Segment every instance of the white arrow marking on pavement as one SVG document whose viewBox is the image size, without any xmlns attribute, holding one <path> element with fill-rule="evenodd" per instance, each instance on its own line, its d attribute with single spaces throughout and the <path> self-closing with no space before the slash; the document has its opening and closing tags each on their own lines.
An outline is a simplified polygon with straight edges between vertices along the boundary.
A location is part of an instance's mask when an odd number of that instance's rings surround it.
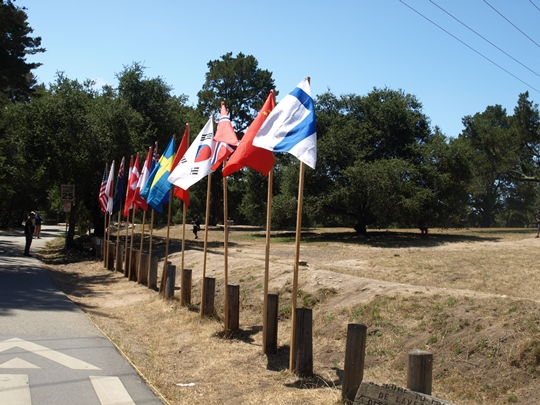
<svg viewBox="0 0 540 405">
<path fill-rule="evenodd" d="M 21 405 L 31 405 L 31 398 L 27 375 L 4 374 L 0 374 L 0 404 Z"/>
<path fill-rule="evenodd" d="M 35 369 L 39 369 L 41 368 L 37 366 L 22 359 L 18 358 L 14 358 L 14 359 L 8 361 L 2 364 L 0 364 L 0 368 L 24 368 L 29 369 L 27 368 Z"/>
<path fill-rule="evenodd" d="M 102 405 L 136 405 L 118 377 L 102 376 L 90 376 L 94 389 Z"/>
<path fill-rule="evenodd" d="M 18 347 L 51 360 L 72 369 L 79 370 L 102 370 L 97 367 L 78 359 L 62 353 L 37 344 L 17 338 L 13 338 L 0 342 L 0 353 L 14 347 Z"/>
</svg>

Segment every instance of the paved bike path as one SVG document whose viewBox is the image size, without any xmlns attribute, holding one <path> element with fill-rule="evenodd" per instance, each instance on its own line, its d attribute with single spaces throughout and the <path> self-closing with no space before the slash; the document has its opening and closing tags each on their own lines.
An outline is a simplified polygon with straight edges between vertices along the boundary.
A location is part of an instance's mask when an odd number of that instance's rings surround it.
<svg viewBox="0 0 540 405">
<path fill-rule="evenodd" d="M 25 238 L 22 230 L 0 232 L 0 404 L 21 405 L 164 405 L 110 341 L 93 325 L 83 312 L 61 292 L 36 257 L 23 257 Z M 31 254 L 36 253 L 48 240 L 64 234 L 65 228 L 57 226 L 43 226 L 40 239 L 34 239 L 30 250 Z"/>
</svg>

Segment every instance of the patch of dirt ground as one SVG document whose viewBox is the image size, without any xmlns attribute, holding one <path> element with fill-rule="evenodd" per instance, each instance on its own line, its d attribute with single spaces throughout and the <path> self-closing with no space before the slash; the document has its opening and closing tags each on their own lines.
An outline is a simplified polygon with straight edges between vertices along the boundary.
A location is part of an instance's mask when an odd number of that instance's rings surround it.
<svg viewBox="0 0 540 405">
<path fill-rule="evenodd" d="M 51 245 L 42 257 L 58 285 L 118 347 L 168 404 L 340 404 L 347 330 L 349 322 L 368 326 L 364 380 L 406 386 L 408 352 L 414 348 L 434 352 L 433 396 L 458 404 L 540 404 L 540 277 L 535 252 L 539 243 L 531 230 L 437 230 L 424 240 L 417 232 L 404 230 L 372 231 L 367 239 L 345 229 L 308 230 L 302 234 L 297 306 L 313 308 L 313 377 L 302 379 L 289 371 L 290 320 L 295 249 L 294 234 L 284 232 L 271 234 L 268 291 L 279 296 L 278 353 L 269 355 L 262 354 L 262 317 L 266 247 L 264 233 L 259 230 L 234 227 L 230 233 L 227 258 L 228 282 L 240 286 L 240 332 L 223 334 L 225 260 L 222 228 L 209 228 L 205 253 L 204 230 L 198 234 L 202 239 L 187 239 L 182 259 L 180 226 L 170 228 L 169 261 L 177 266 L 175 297 L 164 301 L 157 292 L 127 279 L 123 274 L 103 269 L 103 263 L 88 254 L 66 264 L 60 249 Z M 203 273 L 216 279 L 215 316 L 202 318 L 199 313 Z M 191 306 L 183 307 L 179 303 L 182 261 L 193 272 Z M 160 258 L 159 270 L 164 259 L 166 229 L 156 229 L 153 235 L 153 254 Z M 134 246 L 139 246 L 140 238 L 135 232 Z"/>
</svg>

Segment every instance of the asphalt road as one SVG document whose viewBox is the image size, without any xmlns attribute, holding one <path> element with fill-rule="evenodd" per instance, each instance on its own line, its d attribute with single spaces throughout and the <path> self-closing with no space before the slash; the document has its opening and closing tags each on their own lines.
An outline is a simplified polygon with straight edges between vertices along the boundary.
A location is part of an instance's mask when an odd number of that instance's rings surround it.
<svg viewBox="0 0 540 405">
<path fill-rule="evenodd" d="M 164 405 L 162 401 L 158 398 L 116 348 L 89 320 L 84 313 L 59 290 L 37 258 L 23 256 L 25 239 L 22 228 L 16 231 L 0 232 L 0 405 Z M 40 239 L 34 239 L 29 254 L 34 254 L 45 245 L 46 241 L 65 233 L 65 226 L 43 226 Z"/>
</svg>

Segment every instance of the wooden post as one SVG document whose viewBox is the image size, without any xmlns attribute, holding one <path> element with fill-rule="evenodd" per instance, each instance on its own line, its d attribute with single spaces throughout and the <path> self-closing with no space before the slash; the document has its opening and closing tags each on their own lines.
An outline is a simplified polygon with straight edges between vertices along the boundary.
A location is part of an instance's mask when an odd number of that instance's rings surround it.
<svg viewBox="0 0 540 405">
<path fill-rule="evenodd" d="M 191 298 L 192 276 L 192 269 L 184 269 L 182 273 L 181 290 L 181 306 L 187 306 L 191 304 Z"/>
<path fill-rule="evenodd" d="M 157 276 L 159 261 L 158 257 L 157 256 L 155 257 L 151 257 L 150 262 L 148 278 L 148 288 L 153 289 L 157 289 Z"/>
<path fill-rule="evenodd" d="M 95 253 L 96 257 L 100 260 L 102 260 L 102 253 L 103 239 L 98 237 L 96 237 L 95 242 L 96 242 L 95 247 Z"/>
<path fill-rule="evenodd" d="M 137 269 L 139 257 L 139 250 L 135 249 L 131 249 L 131 257 L 129 275 L 128 277 L 129 281 L 137 281 Z"/>
<path fill-rule="evenodd" d="M 203 308 L 202 315 L 207 316 L 212 315 L 214 311 L 215 287 L 215 278 L 209 277 L 204 277 L 203 284 L 205 293 L 203 297 L 202 308 Z"/>
<path fill-rule="evenodd" d="M 129 271 L 130 261 L 132 248 L 131 248 L 128 246 L 125 251 L 124 271 L 124 277 L 128 277 L 129 273 Z"/>
<path fill-rule="evenodd" d="M 114 242 L 110 242 L 108 243 L 109 249 L 108 247 L 108 252 L 107 269 L 110 270 L 114 271 L 115 267 L 114 268 L 115 256 L 115 244 Z"/>
<path fill-rule="evenodd" d="M 139 272 L 137 280 L 138 280 L 138 284 L 142 284 L 146 286 L 148 283 L 148 273 L 149 255 L 146 253 L 142 253 L 140 256 Z"/>
<path fill-rule="evenodd" d="M 421 350 L 411 350 L 408 354 L 407 386 L 407 388 L 413 391 L 426 394 L 431 396 L 432 388 L 433 353 Z"/>
<path fill-rule="evenodd" d="M 266 325 L 266 329 L 264 330 L 265 340 L 265 346 L 263 349 L 265 354 L 273 354 L 277 353 L 278 320 L 278 314 L 279 294 L 267 294 L 267 312 L 266 316 L 267 320 Z"/>
<path fill-rule="evenodd" d="M 169 299 L 173 297 L 174 295 L 175 284 L 176 272 L 176 266 L 171 264 L 172 263 L 168 262 L 167 269 L 165 287 L 165 292 L 164 297 L 165 299 Z"/>
<path fill-rule="evenodd" d="M 122 272 L 123 265 L 124 251 L 124 247 L 123 245 L 119 245 L 117 248 L 117 252 L 116 265 L 116 271 L 118 272 Z"/>
<path fill-rule="evenodd" d="M 312 310 L 307 308 L 296 308 L 296 331 L 295 336 L 296 340 L 295 344 L 296 352 L 295 358 L 296 360 L 294 370 L 297 375 L 303 377 L 308 377 L 313 375 L 313 368 L 312 325 Z"/>
<path fill-rule="evenodd" d="M 228 285 L 226 289 L 227 295 L 227 301 L 228 303 L 226 315 L 228 328 L 225 331 L 230 332 L 239 331 L 239 320 L 240 298 L 240 285 Z"/>
<path fill-rule="evenodd" d="M 344 370 L 342 389 L 342 398 L 352 402 L 354 401 L 357 392 L 363 379 L 363 375 L 365 358 L 365 351 L 367 332 L 367 327 L 359 324 L 349 324 L 348 327 L 346 344 Z"/>
</svg>

